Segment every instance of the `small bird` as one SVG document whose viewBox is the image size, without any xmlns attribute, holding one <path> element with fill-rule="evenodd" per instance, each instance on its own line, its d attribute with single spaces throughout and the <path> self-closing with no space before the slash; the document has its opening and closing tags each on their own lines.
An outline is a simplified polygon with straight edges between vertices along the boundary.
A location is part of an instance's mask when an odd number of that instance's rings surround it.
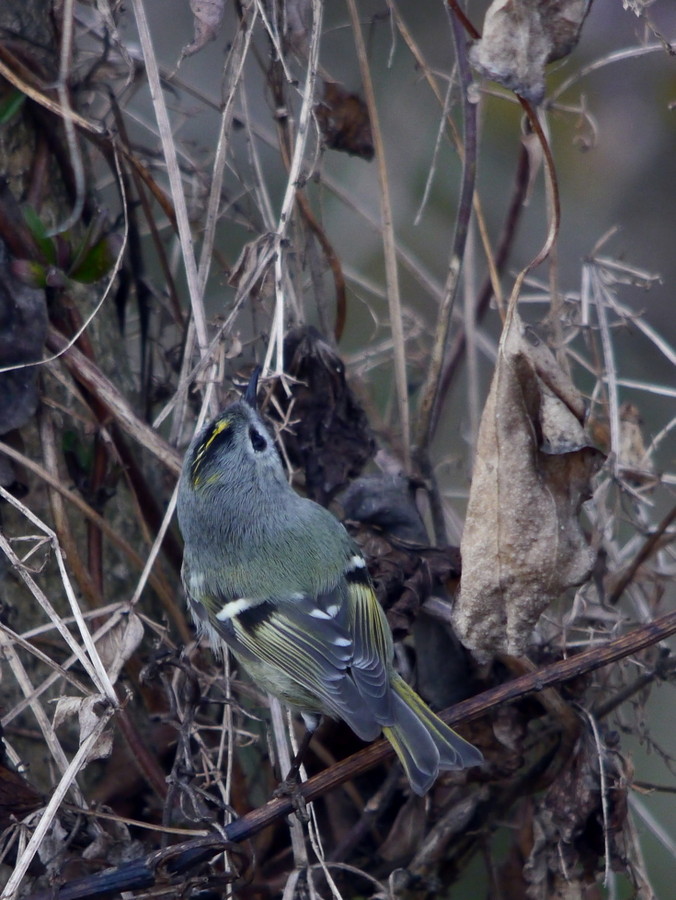
<svg viewBox="0 0 676 900">
<path fill-rule="evenodd" d="M 182 576 L 192 615 L 199 632 L 207 634 L 216 650 L 223 640 L 255 683 L 301 713 L 310 734 L 323 715 L 344 720 L 363 741 L 372 741 L 383 731 L 400 759 L 414 793 L 424 796 L 441 770 L 456 770 L 482 763 L 482 754 L 441 721 L 394 669 L 392 636 L 383 611 L 377 601 L 363 555 L 341 523 L 324 507 L 297 494 L 288 482 L 278 450 L 256 408 L 258 369 L 251 379 L 243 399 L 229 406 L 195 436 L 186 454 L 179 485 L 177 513 L 185 544 Z"/>
</svg>

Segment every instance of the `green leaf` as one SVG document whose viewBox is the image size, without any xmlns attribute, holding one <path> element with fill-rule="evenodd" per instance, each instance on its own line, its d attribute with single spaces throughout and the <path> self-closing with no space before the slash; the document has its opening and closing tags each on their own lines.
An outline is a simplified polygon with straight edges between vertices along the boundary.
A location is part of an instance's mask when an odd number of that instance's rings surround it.
<svg viewBox="0 0 676 900">
<path fill-rule="evenodd" d="M 83 262 L 94 246 L 101 240 L 106 220 L 106 214 L 103 210 L 98 210 L 89 223 L 81 240 L 71 254 L 70 273 L 80 270 Z"/>
<path fill-rule="evenodd" d="M 75 281 L 87 284 L 93 283 L 101 279 L 109 272 L 113 265 L 120 248 L 120 239 L 118 235 L 109 235 L 101 240 L 88 251 L 78 266 L 69 272 L 70 277 Z"/>
<path fill-rule="evenodd" d="M 14 117 L 25 101 L 26 95 L 17 89 L 13 89 L 8 95 L 0 104 L 0 125 L 6 124 Z"/>
<path fill-rule="evenodd" d="M 24 219 L 35 242 L 44 258 L 45 261 L 53 265 L 57 263 L 57 256 L 55 242 L 47 233 L 45 226 L 36 211 L 29 204 L 23 205 L 23 213 Z"/>
</svg>

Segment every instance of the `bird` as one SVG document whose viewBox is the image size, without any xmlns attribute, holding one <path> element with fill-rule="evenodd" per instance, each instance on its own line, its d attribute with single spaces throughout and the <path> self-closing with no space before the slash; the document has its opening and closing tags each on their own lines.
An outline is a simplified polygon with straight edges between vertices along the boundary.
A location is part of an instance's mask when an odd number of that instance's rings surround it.
<svg viewBox="0 0 676 900">
<path fill-rule="evenodd" d="M 206 635 L 217 653 L 224 643 L 257 685 L 301 713 L 310 737 L 323 716 L 344 721 L 360 739 L 368 743 L 383 733 L 399 758 L 414 794 L 426 795 L 441 770 L 457 770 L 482 764 L 483 754 L 446 725 L 395 669 L 393 637 L 372 583 L 364 556 L 345 528 L 329 510 L 296 492 L 289 483 L 279 451 L 257 408 L 256 396 L 259 370 L 255 371 L 242 398 L 232 403 L 196 434 L 186 453 L 179 481 L 177 515 L 185 546 L 181 573 L 189 608 L 199 634 Z"/>
</svg>

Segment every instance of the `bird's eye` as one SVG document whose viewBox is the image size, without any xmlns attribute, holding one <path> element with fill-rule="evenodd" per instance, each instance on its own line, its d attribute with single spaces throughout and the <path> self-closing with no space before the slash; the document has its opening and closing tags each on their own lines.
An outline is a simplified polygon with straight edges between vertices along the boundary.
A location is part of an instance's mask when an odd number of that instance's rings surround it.
<svg viewBox="0 0 676 900">
<path fill-rule="evenodd" d="M 261 452 L 267 448 L 267 441 L 252 425 L 249 430 L 249 435 L 252 447 L 257 452 Z"/>
</svg>

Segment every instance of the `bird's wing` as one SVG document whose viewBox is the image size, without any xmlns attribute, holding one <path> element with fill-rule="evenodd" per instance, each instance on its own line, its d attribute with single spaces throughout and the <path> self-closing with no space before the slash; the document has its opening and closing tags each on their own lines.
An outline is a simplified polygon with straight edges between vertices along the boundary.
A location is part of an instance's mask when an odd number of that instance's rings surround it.
<svg viewBox="0 0 676 900">
<path fill-rule="evenodd" d="M 389 670 L 393 654 L 391 634 L 364 564 L 348 569 L 345 576 L 350 594 L 348 629 L 353 641 L 352 674 L 362 696 L 368 697 L 377 718 L 383 724 L 391 724 L 393 712 Z"/>
<path fill-rule="evenodd" d="M 373 740 L 379 733 L 382 722 L 377 708 L 380 698 L 364 692 L 355 672 L 353 654 L 353 641 L 346 624 L 348 619 L 340 587 L 318 597 L 297 595 L 283 603 L 265 602 L 232 618 L 232 626 L 235 639 L 246 651 L 293 679 L 306 691 L 317 698 L 319 706 L 330 715 L 345 720 L 356 733 L 365 740 Z"/>
<path fill-rule="evenodd" d="M 280 682 L 291 677 L 307 693 L 317 698 L 318 706 L 330 715 L 344 720 L 363 740 L 372 740 L 379 734 L 381 725 L 391 725 L 393 721 L 393 698 L 389 680 L 388 664 L 392 656 L 390 632 L 372 588 L 365 568 L 348 565 L 345 575 L 334 588 L 314 595 L 297 593 L 292 596 L 257 602 L 232 596 L 215 598 L 190 588 L 190 579 L 183 575 L 195 617 L 204 629 L 217 632 L 236 654 L 263 662 L 280 673 Z M 274 678 L 271 674 L 270 681 L 273 694 Z"/>
</svg>

